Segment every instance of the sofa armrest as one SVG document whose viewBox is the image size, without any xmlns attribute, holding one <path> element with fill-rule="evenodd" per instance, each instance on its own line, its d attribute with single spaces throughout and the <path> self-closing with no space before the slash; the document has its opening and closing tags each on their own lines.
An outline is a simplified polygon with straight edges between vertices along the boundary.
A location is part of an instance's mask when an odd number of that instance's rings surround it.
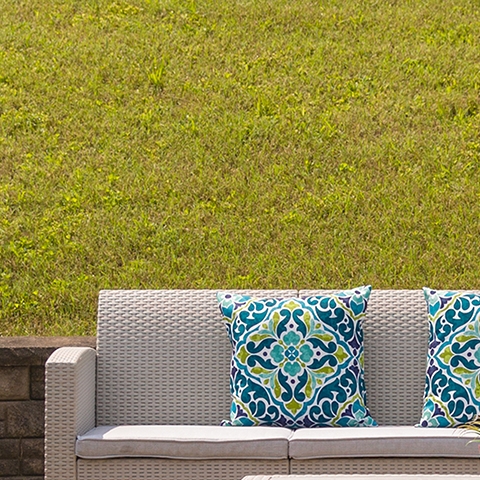
<svg viewBox="0 0 480 480">
<path fill-rule="evenodd" d="M 93 348 L 81 347 L 62 347 L 54 352 L 49 358 L 46 363 L 45 404 L 45 480 L 74 480 L 76 476 L 76 467 L 75 444 L 77 436 L 82 434 L 95 427 L 96 352 Z"/>
</svg>

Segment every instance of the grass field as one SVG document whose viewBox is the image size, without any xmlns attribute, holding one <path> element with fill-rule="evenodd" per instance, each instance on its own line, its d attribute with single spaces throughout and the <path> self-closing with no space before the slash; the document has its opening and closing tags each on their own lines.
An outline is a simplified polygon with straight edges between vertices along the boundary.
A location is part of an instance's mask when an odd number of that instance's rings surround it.
<svg viewBox="0 0 480 480">
<path fill-rule="evenodd" d="M 104 288 L 344 288 L 369 283 L 375 288 L 480 288 L 480 7 L 477 1 L 457 0 L 378 1 L 374 0 L 117 0 L 0 0 L 0 335 L 65 335 L 94 333 L 98 290 Z"/>
</svg>

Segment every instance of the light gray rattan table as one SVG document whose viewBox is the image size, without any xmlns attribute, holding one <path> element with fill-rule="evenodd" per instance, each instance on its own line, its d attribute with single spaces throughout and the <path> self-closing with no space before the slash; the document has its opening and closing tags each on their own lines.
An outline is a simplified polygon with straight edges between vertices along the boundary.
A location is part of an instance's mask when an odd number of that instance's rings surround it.
<svg viewBox="0 0 480 480">
<path fill-rule="evenodd" d="M 474 479 L 478 480 L 480 477 L 480 472 L 479 475 L 388 475 L 390 474 L 382 475 L 271 475 L 247 476 L 242 479 L 244 480 L 465 480 Z"/>
</svg>

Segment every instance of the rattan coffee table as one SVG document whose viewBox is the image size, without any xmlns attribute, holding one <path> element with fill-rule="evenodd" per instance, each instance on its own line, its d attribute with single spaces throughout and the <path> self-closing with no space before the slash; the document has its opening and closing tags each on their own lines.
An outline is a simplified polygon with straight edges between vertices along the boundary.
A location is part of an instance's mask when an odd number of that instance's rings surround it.
<svg viewBox="0 0 480 480">
<path fill-rule="evenodd" d="M 340 475 L 270 475 L 248 476 L 244 477 L 243 480 L 391 480 L 460 480 L 479 479 L 480 475 L 402 475 L 404 474 L 396 475 L 387 474 L 385 475 L 358 475 L 352 474 L 346 475 L 342 474 Z"/>
</svg>

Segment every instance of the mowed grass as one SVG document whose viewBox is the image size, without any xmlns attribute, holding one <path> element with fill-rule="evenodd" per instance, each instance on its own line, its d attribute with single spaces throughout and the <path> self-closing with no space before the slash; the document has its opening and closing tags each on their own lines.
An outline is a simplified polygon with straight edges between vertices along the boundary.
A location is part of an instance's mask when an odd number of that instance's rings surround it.
<svg viewBox="0 0 480 480">
<path fill-rule="evenodd" d="M 95 334 L 96 300 L 100 289 L 243 288 L 344 288 L 370 283 L 375 288 L 480 288 L 480 5 L 472 0 L 428 0 L 379 2 L 372 0 L 164 0 L 0 0 L 0 335 L 54 335 Z"/>
</svg>

